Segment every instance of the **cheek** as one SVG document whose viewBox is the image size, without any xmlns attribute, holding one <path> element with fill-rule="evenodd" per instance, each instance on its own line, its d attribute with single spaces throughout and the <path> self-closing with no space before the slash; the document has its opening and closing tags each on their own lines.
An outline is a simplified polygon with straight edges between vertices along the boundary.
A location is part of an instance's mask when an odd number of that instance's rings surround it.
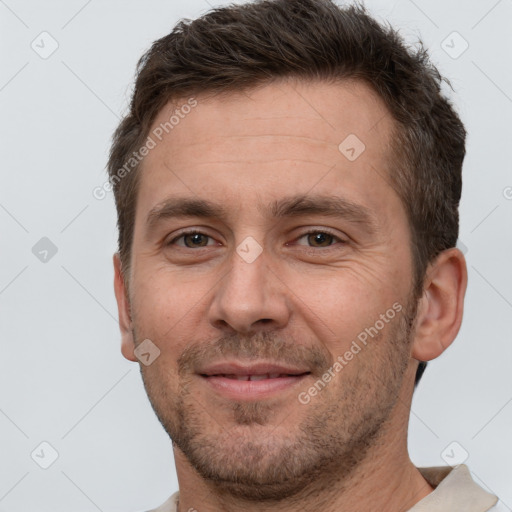
<svg viewBox="0 0 512 512">
<path fill-rule="evenodd" d="M 393 304 L 400 303 L 400 295 L 393 283 L 373 280 L 373 274 L 363 270 L 357 271 L 347 267 L 346 269 L 336 269 L 328 275 L 303 275 L 293 284 L 289 283 L 293 292 L 290 296 L 297 314 L 326 346 L 333 355 L 341 354 L 350 347 L 351 342 L 361 334 L 364 339 L 367 328 L 374 334 L 376 321 L 378 331 L 384 333 L 392 323 L 391 317 L 396 318 Z M 385 315 L 384 324 L 382 324 L 381 315 Z M 375 341 L 383 337 L 378 336 Z M 386 315 L 387 310 L 391 313 Z"/>
<path fill-rule="evenodd" d="M 148 338 L 155 342 L 162 352 L 166 355 L 178 355 L 186 344 L 197 335 L 198 320 L 201 316 L 201 299 L 204 295 L 204 291 L 191 282 L 189 287 L 163 273 L 155 272 L 149 278 L 142 275 L 138 281 L 133 293 L 133 320 L 138 338 Z"/>
<path fill-rule="evenodd" d="M 139 274 L 134 292 L 141 310 L 164 323 L 175 323 L 185 319 L 189 314 L 193 315 L 212 286 L 210 280 L 206 274 L 201 275 L 193 269 L 188 269 L 184 271 L 173 270 L 167 262 L 154 264 L 150 262 Z"/>
</svg>

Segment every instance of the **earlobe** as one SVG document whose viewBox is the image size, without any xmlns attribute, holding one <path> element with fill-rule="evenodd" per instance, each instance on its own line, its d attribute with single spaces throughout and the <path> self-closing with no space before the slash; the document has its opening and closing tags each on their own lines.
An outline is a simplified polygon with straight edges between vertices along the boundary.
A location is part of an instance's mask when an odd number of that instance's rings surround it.
<svg viewBox="0 0 512 512">
<path fill-rule="evenodd" d="M 462 321 L 463 314 L 464 298 L 467 286 L 467 268 L 464 256 L 458 248 L 451 248 L 440 253 L 434 262 L 429 267 L 426 274 L 423 294 L 419 301 L 414 339 L 412 347 L 412 357 L 421 361 L 428 361 L 434 359 L 443 353 L 451 344 L 459 331 Z"/>
<path fill-rule="evenodd" d="M 134 354 L 134 342 L 132 328 L 131 313 L 126 284 L 123 275 L 119 253 L 115 253 L 113 257 L 114 271 L 114 289 L 118 308 L 119 324 L 121 335 L 121 351 L 123 356 L 127 359 L 134 362 L 138 361 Z"/>
</svg>

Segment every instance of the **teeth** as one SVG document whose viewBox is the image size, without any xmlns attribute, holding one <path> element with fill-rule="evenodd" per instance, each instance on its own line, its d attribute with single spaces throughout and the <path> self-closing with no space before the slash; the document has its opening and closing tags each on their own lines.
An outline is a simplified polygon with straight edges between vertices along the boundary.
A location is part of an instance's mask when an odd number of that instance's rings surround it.
<svg viewBox="0 0 512 512">
<path fill-rule="evenodd" d="M 264 380 L 269 378 L 269 374 L 264 374 L 266 375 L 251 375 L 249 378 L 250 381 L 255 381 Z"/>
</svg>

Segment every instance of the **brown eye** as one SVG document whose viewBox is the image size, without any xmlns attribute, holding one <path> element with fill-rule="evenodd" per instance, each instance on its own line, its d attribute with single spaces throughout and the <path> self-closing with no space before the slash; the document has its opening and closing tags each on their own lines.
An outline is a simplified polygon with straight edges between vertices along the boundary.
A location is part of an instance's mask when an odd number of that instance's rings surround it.
<svg viewBox="0 0 512 512">
<path fill-rule="evenodd" d="M 296 241 L 297 245 L 304 245 L 308 247 L 315 248 L 329 248 L 339 243 L 343 245 L 347 243 L 347 242 L 336 235 L 327 231 L 315 229 L 312 229 L 299 237 Z"/>
<path fill-rule="evenodd" d="M 184 235 L 183 240 L 184 238 L 184 242 L 187 247 L 203 247 L 207 245 L 208 243 L 208 236 L 200 233 L 196 233 L 192 234 Z"/>
<path fill-rule="evenodd" d="M 214 241 L 211 237 L 203 233 L 195 231 L 185 232 L 170 241 L 167 245 L 176 245 L 181 247 L 190 248 L 199 248 L 208 246 L 213 245 Z"/>
<path fill-rule="evenodd" d="M 310 233 L 306 236 L 308 236 L 308 243 L 313 247 L 327 247 L 331 245 L 334 240 L 334 236 L 327 233 L 321 232 L 316 232 L 314 233 Z"/>
</svg>

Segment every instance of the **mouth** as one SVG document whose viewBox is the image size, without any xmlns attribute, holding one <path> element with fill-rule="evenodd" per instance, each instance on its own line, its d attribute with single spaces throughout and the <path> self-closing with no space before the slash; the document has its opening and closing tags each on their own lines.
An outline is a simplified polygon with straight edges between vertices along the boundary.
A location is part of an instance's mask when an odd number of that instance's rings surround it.
<svg viewBox="0 0 512 512">
<path fill-rule="evenodd" d="M 275 379 L 287 377 L 296 377 L 306 374 L 310 372 L 306 372 L 302 374 L 284 374 L 273 373 L 249 375 L 228 374 L 210 375 L 202 375 L 205 377 L 222 377 L 228 379 L 232 379 L 240 381 L 258 381 L 271 379 Z"/>
<path fill-rule="evenodd" d="M 294 368 L 268 363 L 249 364 L 237 363 L 221 363 L 204 368 L 197 373 L 213 392 L 232 400 L 260 400 L 278 395 L 291 390 L 306 378 L 312 372 L 302 368 Z"/>
</svg>

